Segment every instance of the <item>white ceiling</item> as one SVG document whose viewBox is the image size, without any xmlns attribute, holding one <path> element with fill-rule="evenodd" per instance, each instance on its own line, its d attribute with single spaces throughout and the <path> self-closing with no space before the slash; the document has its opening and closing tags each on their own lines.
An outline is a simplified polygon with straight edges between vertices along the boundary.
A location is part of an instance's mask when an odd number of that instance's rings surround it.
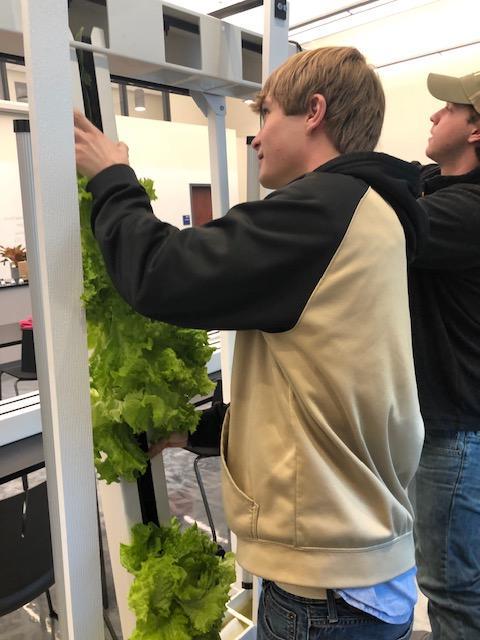
<svg viewBox="0 0 480 640">
<path fill-rule="evenodd" d="M 436 1 L 437 0 L 370 0 L 365 6 L 352 9 L 356 5 L 360 5 L 362 0 L 289 0 L 289 21 L 291 36 L 296 40 L 303 44 L 325 35 L 378 19 L 387 15 Z M 264 10 L 262 5 L 258 7 L 226 18 L 228 22 L 249 30 L 259 33 L 263 33 L 263 20 Z M 166 0 L 184 9 L 206 14 L 235 4 L 240 0 Z M 333 13 L 340 14 L 329 20 L 328 24 L 322 25 L 320 32 L 312 26 L 295 28 L 305 22 L 316 20 Z"/>
<path fill-rule="evenodd" d="M 344 9 L 344 8 L 358 3 L 351 0 L 290 0 L 290 25 L 293 26 L 308 20 L 314 19 L 320 16 Z M 209 13 L 236 4 L 239 0 L 167 0 L 178 6 L 201 13 Z M 263 6 L 226 18 L 228 21 L 244 28 L 259 32 L 263 31 Z"/>
</svg>

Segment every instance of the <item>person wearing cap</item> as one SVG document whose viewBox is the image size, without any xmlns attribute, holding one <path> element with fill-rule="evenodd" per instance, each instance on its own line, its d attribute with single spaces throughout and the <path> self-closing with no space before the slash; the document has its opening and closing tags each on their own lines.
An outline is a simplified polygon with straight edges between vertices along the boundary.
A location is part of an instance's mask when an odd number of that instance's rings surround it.
<svg viewBox="0 0 480 640">
<path fill-rule="evenodd" d="M 415 527 L 419 586 L 429 600 L 429 613 L 433 640 L 480 640 L 480 75 L 480 71 L 459 78 L 435 74 L 428 76 L 428 88 L 431 94 L 446 104 L 431 116 L 432 128 L 425 154 L 437 164 L 423 167 L 423 195 L 418 201 L 427 214 L 430 227 L 428 244 L 414 262 L 410 275 L 412 332 L 420 405 L 425 424 L 426 437 L 416 481 L 416 522 Z"/>
</svg>

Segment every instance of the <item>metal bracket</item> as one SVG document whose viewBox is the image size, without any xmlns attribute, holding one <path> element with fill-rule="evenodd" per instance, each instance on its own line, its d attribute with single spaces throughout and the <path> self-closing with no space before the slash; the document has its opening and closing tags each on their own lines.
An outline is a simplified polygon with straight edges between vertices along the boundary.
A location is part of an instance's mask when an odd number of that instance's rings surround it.
<svg viewBox="0 0 480 640">
<path fill-rule="evenodd" d="M 209 112 L 213 111 L 218 116 L 226 116 L 226 106 L 224 97 L 196 91 L 190 91 L 190 95 L 204 115 L 208 117 Z"/>
</svg>

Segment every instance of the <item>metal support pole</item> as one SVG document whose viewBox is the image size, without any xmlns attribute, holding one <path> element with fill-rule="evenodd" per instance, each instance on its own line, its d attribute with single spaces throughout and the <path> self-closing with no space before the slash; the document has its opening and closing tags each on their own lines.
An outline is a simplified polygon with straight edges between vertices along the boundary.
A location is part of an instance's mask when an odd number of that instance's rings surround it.
<svg viewBox="0 0 480 640">
<path fill-rule="evenodd" d="M 119 82 L 118 86 L 119 90 L 120 106 L 121 116 L 129 116 L 128 98 L 127 89 L 125 84 Z"/>
<path fill-rule="evenodd" d="M 0 98 L 9 101 L 10 99 L 10 95 L 8 83 L 8 77 L 7 73 L 6 64 L 4 60 L 0 60 L 0 73 L 1 93 Z"/>
<path fill-rule="evenodd" d="M 270 73 L 284 62 L 287 58 L 289 54 L 288 35 L 289 13 L 289 3 L 284 0 L 266 0 L 264 3 L 264 27 L 262 57 L 262 81 L 265 82 Z M 279 12 L 279 6 L 276 5 L 282 5 L 283 10 Z M 284 15 L 285 19 L 276 16 Z"/>
<path fill-rule="evenodd" d="M 171 108 L 170 93 L 166 91 L 162 91 L 162 99 L 163 115 L 163 119 L 166 121 L 171 121 Z"/>
<path fill-rule="evenodd" d="M 197 105 L 208 119 L 209 144 L 211 176 L 212 206 L 213 218 L 217 218 L 226 214 L 229 208 L 228 173 L 226 137 L 225 119 L 226 113 L 225 98 L 220 96 L 198 92 L 191 91 L 191 95 Z M 221 353 L 222 386 L 224 402 L 230 402 L 231 373 L 235 340 L 235 332 L 229 331 L 220 331 Z"/>
<path fill-rule="evenodd" d="M 228 175 L 225 121 L 226 114 L 225 97 L 206 93 L 190 91 L 192 98 L 208 120 L 209 144 L 211 175 L 212 206 L 213 218 L 224 216 L 229 208 Z"/>
<path fill-rule="evenodd" d="M 29 257 L 37 368 L 40 392 L 44 450 L 46 463 L 53 552 L 61 635 L 64 640 L 104 640 L 96 508 L 95 478 L 91 421 L 85 314 L 80 298 L 83 290 L 78 203 L 74 157 L 72 85 L 67 10 L 65 0 L 22 0 L 23 29 L 30 112 L 31 136 L 25 132 L 17 136 L 27 246 Z"/>
</svg>

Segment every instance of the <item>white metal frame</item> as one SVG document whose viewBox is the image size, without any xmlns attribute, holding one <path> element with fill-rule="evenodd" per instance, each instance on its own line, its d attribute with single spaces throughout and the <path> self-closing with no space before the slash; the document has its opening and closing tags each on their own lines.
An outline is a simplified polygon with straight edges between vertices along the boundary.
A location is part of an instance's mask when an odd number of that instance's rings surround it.
<svg viewBox="0 0 480 640">
<path fill-rule="evenodd" d="M 30 113 L 31 135 L 20 133 L 19 153 L 26 236 L 31 268 L 32 309 L 36 330 L 35 339 L 50 512 L 53 551 L 61 634 L 63 638 L 98 640 L 104 637 L 103 628 L 94 466 L 93 462 L 85 315 L 80 299 L 83 289 L 72 117 L 73 109 L 67 7 L 63 0 L 22 0 L 22 20 Z"/>
</svg>

